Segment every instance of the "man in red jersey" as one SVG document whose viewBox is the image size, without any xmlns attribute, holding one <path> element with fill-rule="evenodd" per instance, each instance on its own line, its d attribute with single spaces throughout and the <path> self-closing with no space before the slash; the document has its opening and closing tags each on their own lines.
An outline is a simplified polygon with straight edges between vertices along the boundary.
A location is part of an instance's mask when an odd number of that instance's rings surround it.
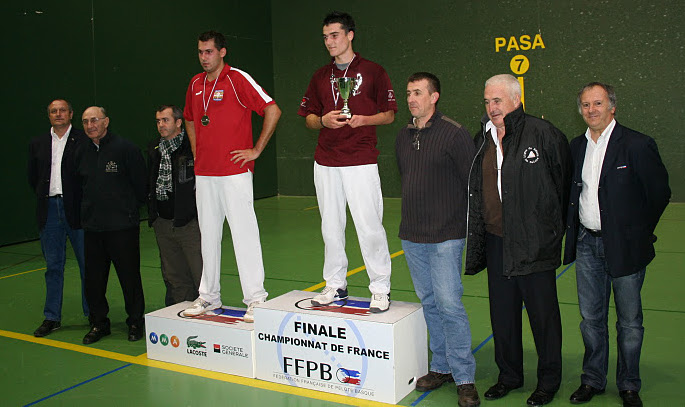
<svg viewBox="0 0 685 407">
<path fill-rule="evenodd" d="M 370 281 L 369 288 L 372 294 L 370 312 L 383 312 L 389 308 L 391 264 L 385 230 L 382 225 L 383 203 L 377 160 L 379 152 L 376 148 L 376 126 L 393 123 L 397 105 L 389 77 L 381 66 L 365 59 L 353 51 L 352 44 L 355 34 L 354 20 L 348 13 L 333 12 L 324 18 L 323 25 L 323 40 L 332 60 L 314 73 L 297 114 L 305 117 L 307 129 L 320 130 L 315 154 L 314 179 L 322 223 L 322 233 L 325 245 L 325 256 L 323 272 L 327 287 L 311 301 L 314 306 L 328 305 L 334 301 L 347 298 L 346 277 L 348 262 L 345 251 L 346 204 L 349 206 L 359 238 L 360 246 Z M 341 77 L 353 77 L 356 81 L 347 103 L 352 113 L 351 118 L 341 113 L 343 102 L 334 80 Z"/>
<path fill-rule="evenodd" d="M 243 320 L 247 322 L 254 322 L 253 309 L 256 304 L 264 302 L 268 294 L 264 288 L 264 271 L 258 227 L 253 205 L 253 191 L 252 178 L 254 163 L 266 146 L 282 113 L 274 101 L 254 80 L 249 74 L 226 64 L 223 59 L 227 53 L 225 37 L 220 33 L 209 30 L 198 37 L 198 56 L 204 72 L 193 77 L 187 91 L 184 115 L 187 132 L 195 157 L 196 193 L 203 262 L 203 272 L 197 300 L 187 309 L 183 311 L 183 316 L 194 316 L 221 307 L 220 286 L 221 242 L 224 218 L 227 219 L 233 238 L 234 248 L 243 294 L 243 302 L 249 306 Z M 253 111 L 265 117 L 257 143 L 253 145 L 251 117 Z"/>
</svg>

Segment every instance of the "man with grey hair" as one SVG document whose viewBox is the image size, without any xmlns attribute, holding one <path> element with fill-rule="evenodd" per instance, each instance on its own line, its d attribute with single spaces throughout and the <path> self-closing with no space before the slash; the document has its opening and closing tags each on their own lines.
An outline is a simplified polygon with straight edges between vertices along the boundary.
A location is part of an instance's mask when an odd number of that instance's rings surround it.
<svg viewBox="0 0 685 407">
<path fill-rule="evenodd" d="M 538 354 L 537 383 L 535 390 L 527 400 L 527 405 L 540 406 L 552 401 L 561 383 L 561 324 L 554 271 L 561 265 L 561 250 L 570 179 L 571 161 L 568 141 L 563 133 L 548 122 L 525 113 L 521 101 L 521 86 L 513 75 L 495 75 L 485 83 L 484 98 L 486 113 L 482 121 L 482 127 L 475 139 L 477 153 L 471 168 L 469 183 L 469 208 L 465 274 L 474 275 L 487 267 L 490 312 L 495 348 L 495 360 L 499 370 L 498 382 L 483 394 L 487 400 L 499 399 L 523 384 L 522 305 L 526 307 Z"/>
<path fill-rule="evenodd" d="M 82 191 L 80 179 L 76 172 L 75 155 L 79 148 L 88 140 L 83 131 L 72 126 L 73 110 L 71 103 L 63 99 L 55 99 L 49 104 L 47 109 L 51 127 L 49 131 L 31 140 L 29 151 L 28 174 L 29 183 L 37 198 L 37 222 L 40 232 L 41 249 L 46 263 L 45 279 L 46 295 L 44 310 L 45 321 L 34 331 L 34 336 L 43 337 L 60 328 L 65 270 L 67 237 L 70 242 L 79 267 L 82 286 L 82 307 L 85 317 L 89 314 L 84 288 L 84 235 L 80 220 L 80 212 Z"/>
<path fill-rule="evenodd" d="M 109 306 L 106 297 L 110 265 L 114 264 L 124 297 L 127 320 L 129 341 L 136 341 L 144 337 L 144 298 L 140 272 L 139 209 L 146 201 L 146 172 L 144 159 L 138 147 L 108 130 L 110 121 L 103 107 L 91 106 L 83 112 L 82 121 L 86 134 L 90 139 L 81 151 L 78 170 L 83 179 L 83 198 L 81 212 L 82 225 L 85 233 L 85 285 L 87 301 L 90 308 L 90 330 L 83 339 L 83 344 L 91 344 L 110 334 Z"/>
<path fill-rule="evenodd" d="M 646 267 L 654 257 L 655 228 L 670 198 L 667 170 L 663 164 L 654 139 L 623 126 L 615 121 L 616 95 L 612 86 L 593 81 L 582 88 L 577 97 L 578 109 L 588 127 L 585 133 L 572 140 L 571 149 L 574 167 L 568 214 L 564 264 L 575 261 L 578 299 L 581 316 L 580 328 L 585 348 L 580 386 L 570 397 L 571 403 L 578 404 L 588 402 L 596 395 L 604 392 L 607 382 L 609 349 L 607 321 L 612 286 L 616 305 L 618 354 L 616 384 L 625 407 L 643 406 L 639 394 L 641 387 L 639 363 L 644 332 L 641 298 L 641 290 L 645 277 Z"/>
</svg>

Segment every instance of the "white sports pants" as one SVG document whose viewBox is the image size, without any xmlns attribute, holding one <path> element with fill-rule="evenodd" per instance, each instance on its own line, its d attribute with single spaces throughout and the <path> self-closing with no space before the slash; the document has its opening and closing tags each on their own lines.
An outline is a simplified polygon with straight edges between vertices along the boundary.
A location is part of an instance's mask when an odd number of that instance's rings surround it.
<svg viewBox="0 0 685 407">
<path fill-rule="evenodd" d="M 380 179 L 377 164 L 343 167 L 326 167 L 314 162 L 314 179 L 318 203 L 322 221 L 321 229 L 325 247 L 325 256 L 323 274 L 327 286 L 338 289 L 347 287 L 346 277 L 348 262 L 345 251 L 346 205 L 348 205 L 355 225 L 363 258 L 370 281 L 369 288 L 372 294 L 388 294 L 390 290 L 391 262 L 385 230 L 382 224 L 383 204 Z"/>
<path fill-rule="evenodd" d="M 243 302 L 248 305 L 255 301 L 264 301 L 268 294 L 264 288 L 264 270 L 258 225 L 253 205 L 253 195 L 252 172 L 228 176 L 196 176 L 196 195 L 199 223 L 201 234 L 201 246 L 203 261 L 203 271 L 199 289 L 200 298 L 212 302 L 220 301 L 220 283 L 221 247 L 224 219 L 227 219 L 231 233 L 243 295 Z"/>
</svg>

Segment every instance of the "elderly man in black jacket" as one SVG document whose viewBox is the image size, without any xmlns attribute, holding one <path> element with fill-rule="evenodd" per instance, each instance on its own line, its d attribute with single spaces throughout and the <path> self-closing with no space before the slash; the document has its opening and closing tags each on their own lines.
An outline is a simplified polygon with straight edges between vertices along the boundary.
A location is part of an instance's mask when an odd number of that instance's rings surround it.
<svg viewBox="0 0 685 407">
<path fill-rule="evenodd" d="M 84 337 L 83 344 L 91 344 L 110 334 L 110 321 L 107 316 L 109 309 L 106 294 L 110 265 L 114 264 L 124 296 L 125 308 L 128 315 L 126 322 L 129 327 L 128 341 L 136 341 L 144 337 L 144 298 L 140 272 L 139 209 L 146 201 L 146 171 L 144 159 L 138 147 L 108 130 L 109 120 L 103 107 L 92 106 L 84 111 L 82 118 L 85 131 L 90 140 L 80 152 L 79 171 L 83 178 L 83 198 L 81 214 L 82 223 L 85 233 L 86 295 L 90 309 L 91 330 Z"/>
<path fill-rule="evenodd" d="M 590 401 L 593 396 L 604 392 L 607 381 L 609 347 L 607 326 L 609 301 L 613 287 L 617 318 L 618 347 L 616 384 L 625 407 L 643 406 L 639 394 L 641 386 L 639 363 L 644 331 L 640 291 L 645 277 L 646 267 L 655 256 L 653 232 L 671 196 L 667 171 L 661 160 L 656 143 L 652 138 L 623 126 L 615 121 L 616 95 L 612 86 L 594 81 L 584 86 L 577 96 L 578 110 L 589 127 L 585 133 L 572 140 L 571 146 L 574 168 L 569 207 L 564 262 L 569 263 L 575 260 L 579 306 L 582 319 L 580 327 L 585 347 L 581 385 L 569 398 L 575 404 Z"/>
<path fill-rule="evenodd" d="M 154 229 L 160 254 L 161 269 L 166 288 L 165 304 L 169 306 L 184 301 L 194 301 L 198 296 L 198 290 L 202 274 L 201 236 L 197 218 L 195 190 L 194 158 L 189 140 L 182 128 L 183 112 L 179 107 L 171 105 L 162 105 L 157 109 L 156 116 L 157 127 L 160 137 L 152 141 L 148 147 L 148 171 L 150 191 L 148 195 L 149 225 Z"/>
<path fill-rule="evenodd" d="M 484 95 L 487 116 L 483 117 L 482 130 L 475 138 L 477 154 L 472 165 L 469 183 L 469 212 L 465 274 L 475 274 L 487 267 L 490 311 L 495 347 L 495 360 L 499 370 L 498 382 L 483 394 L 487 400 L 499 399 L 523 384 L 522 306 L 525 302 L 538 354 L 538 382 L 535 390 L 526 402 L 536 407 L 551 402 L 561 383 L 561 325 L 556 286 L 555 271 L 561 264 L 561 250 L 570 178 L 571 161 L 568 141 L 564 134 L 547 121 L 525 114 L 521 102 L 521 88 L 517 79 L 510 75 L 497 75 L 486 81 Z"/>
</svg>

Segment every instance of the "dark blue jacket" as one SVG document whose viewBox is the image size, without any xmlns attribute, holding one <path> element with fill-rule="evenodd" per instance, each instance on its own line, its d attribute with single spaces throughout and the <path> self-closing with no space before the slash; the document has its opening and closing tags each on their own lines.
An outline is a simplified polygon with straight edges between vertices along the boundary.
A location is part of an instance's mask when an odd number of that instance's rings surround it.
<svg viewBox="0 0 685 407">
<path fill-rule="evenodd" d="M 81 229 L 80 212 L 82 196 L 81 180 L 77 172 L 75 155 L 77 150 L 89 140 L 83 130 L 72 127 L 63 153 L 61 166 L 62 192 L 66 220 L 72 229 Z M 44 228 L 47 218 L 48 199 L 50 184 L 52 157 L 52 134 L 48 132 L 32 139 L 29 147 L 28 178 L 29 184 L 38 198 L 36 211 L 38 226 L 40 230 Z"/>
<path fill-rule="evenodd" d="M 662 214 L 669 201 L 671 193 L 668 183 L 668 174 L 659 154 L 656 143 L 652 138 L 623 126 L 617 122 L 609 140 L 600 175 L 598 196 L 602 229 L 602 238 L 607 265 L 611 276 L 618 277 L 634 274 L 647 266 L 655 256 L 653 243 L 656 239 L 653 233 Z M 579 200 L 582 187 L 582 171 L 588 139 L 582 134 L 571 141 L 571 148 L 574 167 L 569 205 L 564 260 L 564 265 L 573 262 L 576 257 L 576 247 L 580 223 L 579 218 Z"/>
</svg>

